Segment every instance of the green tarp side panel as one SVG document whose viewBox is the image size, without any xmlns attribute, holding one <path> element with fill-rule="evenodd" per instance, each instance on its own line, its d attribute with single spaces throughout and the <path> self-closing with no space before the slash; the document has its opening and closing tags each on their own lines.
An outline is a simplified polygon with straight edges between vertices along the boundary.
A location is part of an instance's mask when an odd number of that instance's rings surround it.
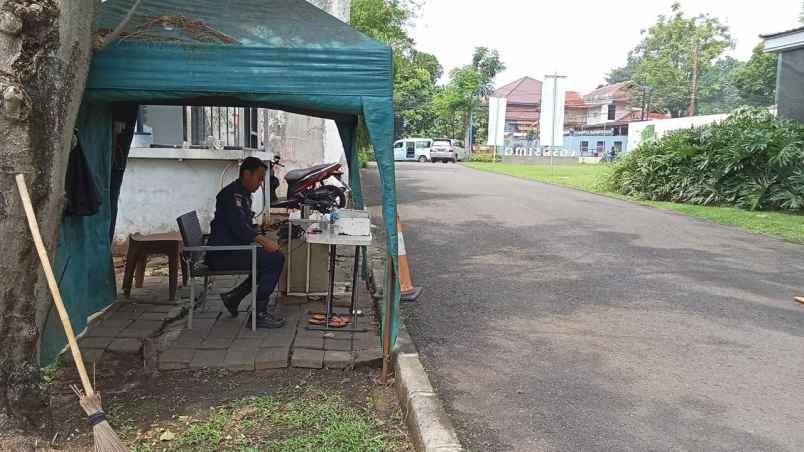
<svg viewBox="0 0 804 452">
<path fill-rule="evenodd" d="M 398 236 L 396 226 L 397 209 L 395 185 L 395 166 L 392 147 L 394 134 L 394 110 L 392 98 L 374 98 L 364 97 L 363 102 L 364 107 L 363 115 L 375 153 L 382 190 L 383 208 L 383 216 L 387 233 L 387 249 L 392 258 L 394 275 L 398 275 Z M 392 297 L 390 335 L 390 345 L 395 344 L 400 325 L 400 294 L 398 278 L 393 278 Z M 382 337 L 385 338 L 385 329 L 390 327 L 386 324 L 385 304 L 382 300 L 379 304 L 382 317 Z"/>
<path fill-rule="evenodd" d="M 60 289 L 75 332 L 80 333 L 85 327 L 89 316 L 111 304 L 114 300 L 116 291 L 110 245 L 111 208 L 110 195 L 112 128 L 112 113 L 109 105 L 84 103 L 81 108 L 76 125 L 79 129 L 79 136 L 88 164 L 92 171 L 102 200 L 99 212 L 95 215 L 86 217 L 64 217 L 59 232 L 59 242 L 54 261 L 54 271 L 57 278 L 61 277 Z M 44 364 L 51 363 L 66 343 L 66 338 L 57 313 L 51 309 L 45 324 L 40 343 L 40 362 Z"/>
</svg>

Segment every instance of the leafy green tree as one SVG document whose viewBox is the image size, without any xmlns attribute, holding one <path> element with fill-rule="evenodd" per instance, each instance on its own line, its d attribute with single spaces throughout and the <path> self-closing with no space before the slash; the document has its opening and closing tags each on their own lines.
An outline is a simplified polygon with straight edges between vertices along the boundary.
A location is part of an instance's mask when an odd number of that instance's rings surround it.
<svg viewBox="0 0 804 452">
<path fill-rule="evenodd" d="M 713 64 L 733 43 L 727 26 L 722 24 L 718 19 L 705 14 L 692 17 L 685 16 L 677 2 L 672 7 L 672 16 L 659 16 L 658 21 L 645 32 L 642 40 L 632 53 L 638 62 L 633 77 L 639 84 L 650 88 L 654 104 L 670 112 L 675 116 L 696 115 L 701 91 L 701 77 Z"/>
<path fill-rule="evenodd" d="M 735 87 L 739 93 L 744 103 L 755 106 L 766 106 L 771 105 L 775 102 L 775 97 L 777 73 L 778 55 L 774 53 L 765 53 L 763 45 L 759 44 L 753 51 L 752 55 L 748 62 L 734 73 L 733 82 Z"/>
<path fill-rule="evenodd" d="M 718 60 L 710 67 L 705 70 L 701 77 L 701 87 L 699 109 L 699 114 L 713 114 L 730 112 L 744 103 L 739 91 L 735 85 L 735 75 L 741 71 L 745 63 L 729 56 L 727 56 Z"/>
<path fill-rule="evenodd" d="M 407 28 L 414 15 L 415 2 L 403 0 L 353 0 L 351 4 L 351 25 L 368 36 L 391 46 L 394 50 L 394 97 L 397 116 L 397 135 L 407 136 L 418 135 L 429 135 L 435 124 L 436 114 L 432 109 L 433 99 L 438 81 L 443 74 L 443 69 L 435 56 L 416 50 L 414 40 L 409 36 Z M 359 145 L 364 148 L 368 142 L 365 130 L 360 130 Z"/>
<path fill-rule="evenodd" d="M 351 0 L 350 23 L 353 27 L 374 39 L 389 45 L 396 51 L 410 48 L 414 45 L 412 39 L 408 34 L 406 28 L 413 15 L 410 3 L 396 0 Z"/>
<path fill-rule="evenodd" d="M 614 84 L 634 80 L 634 76 L 640 62 L 640 60 L 634 55 L 633 51 L 629 53 L 626 65 L 621 67 L 614 68 L 606 75 L 605 80 L 607 84 Z"/>
</svg>

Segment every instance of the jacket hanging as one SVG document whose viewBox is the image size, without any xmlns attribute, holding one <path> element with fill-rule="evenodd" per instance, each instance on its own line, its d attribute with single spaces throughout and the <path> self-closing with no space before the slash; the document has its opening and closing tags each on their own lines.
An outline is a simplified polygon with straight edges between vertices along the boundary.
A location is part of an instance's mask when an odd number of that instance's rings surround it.
<svg viewBox="0 0 804 452">
<path fill-rule="evenodd" d="M 93 174 L 87 162 L 80 143 L 76 135 L 73 140 L 73 146 L 70 153 L 65 183 L 66 200 L 65 215 L 70 216 L 89 216 L 97 214 L 102 203 L 94 178 Z"/>
</svg>

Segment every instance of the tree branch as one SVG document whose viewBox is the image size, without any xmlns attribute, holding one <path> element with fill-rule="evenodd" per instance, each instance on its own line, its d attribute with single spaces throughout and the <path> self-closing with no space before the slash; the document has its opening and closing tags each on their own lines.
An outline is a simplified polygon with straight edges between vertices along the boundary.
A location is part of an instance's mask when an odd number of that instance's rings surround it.
<svg viewBox="0 0 804 452">
<path fill-rule="evenodd" d="M 136 1 L 129 11 L 118 26 L 108 35 L 104 38 L 102 42 L 96 50 L 100 50 L 107 46 L 117 39 L 118 39 L 132 18 L 137 9 L 142 1 L 143 0 L 136 0 Z"/>
</svg>

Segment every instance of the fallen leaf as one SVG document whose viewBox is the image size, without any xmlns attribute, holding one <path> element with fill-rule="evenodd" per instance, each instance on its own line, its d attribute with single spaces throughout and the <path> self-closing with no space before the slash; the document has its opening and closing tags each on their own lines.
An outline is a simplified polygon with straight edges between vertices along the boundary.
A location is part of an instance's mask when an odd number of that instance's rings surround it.
<svg viewBox="0 0 804 452">
<path fill-rule="evenodd" d="M 176 434 L 168 430 L 169 431 L 166 431 L 160 435 L 160 441 L 171 441 L 176 439 Z"/>
</svg>

